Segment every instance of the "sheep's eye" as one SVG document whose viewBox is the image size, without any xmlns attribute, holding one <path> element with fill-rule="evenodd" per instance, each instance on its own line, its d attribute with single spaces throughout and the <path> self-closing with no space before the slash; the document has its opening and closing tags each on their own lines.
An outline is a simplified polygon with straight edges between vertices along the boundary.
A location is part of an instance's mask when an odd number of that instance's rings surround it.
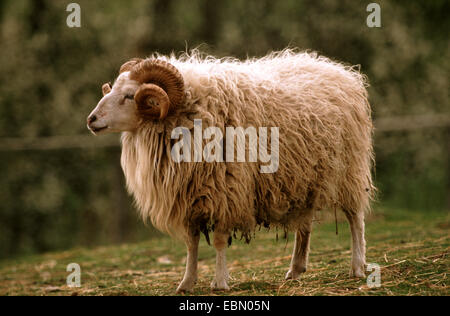
<svg viewBox="0 0 450 316">
<path fill-rule="evenodd" d="M 125 94 L 125 99 L 128 99 L 133 100 L 134 99 L 134 95 L 132 94 L 127 94 L 126 96 Z"/>
</svg>

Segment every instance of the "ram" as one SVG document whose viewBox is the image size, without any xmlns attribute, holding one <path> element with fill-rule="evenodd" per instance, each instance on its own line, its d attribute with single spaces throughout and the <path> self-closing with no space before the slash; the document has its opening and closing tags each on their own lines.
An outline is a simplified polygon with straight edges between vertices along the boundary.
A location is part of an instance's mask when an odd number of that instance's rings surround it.
<svg viewBox="0 0 450 316">
<path fill-rule="evenodd" d="M 215 289 L 229 289 L 225 250 L 236 235 L 249 241 L 258 227 L 275 227 L 295 232 L 295 243 L 287 279 L 296 278 L 306 270 L 313 217 L 317 211 L 342 210 L 349 222 L 352 236 L 352 258 L 350 272 L 352 276 L 364 277 L 365 253 L 364 218 L 375 190 L 371 177 L 373 161 L 372 137 L 373 129 L 365 79 L 356 67 L 350 67 L 313 53 L 287 49 L 261 58 L 242 61 L 230 58 L 218 59 L 193 51 L 179 57 L 154 55 L 146 59 L 133 59 L 122 65 L 114 85 L 103 84 L 103 97 L 88 118 L 88 128 L 95 134 L 110 132 L 122 132 L 122 151 L 121 164 L 126 178 L 127 188 L 134 198 L 142 218 L 151 221 L 155 227 L 185 241 L 187 248 L 187 261 L 185 274 L 177 292 L 190 291 L 197 280 L 197 259 L 199 238 L 203 232 L 209 241 L 208 232 L 214 232 L 213 244 L 216 250 L 216 274 L 211 286 Z M 194 120 L 201 120 L 202 128 L 214 127 L 224 130 L 229 127 L 246 129 L 269 127 L 279 131 L 279 138 L 270 138 L 271 155 L 276 154 L 279 160 L 275 172 L 261 172 L 264 161 L 229 161 L 225 159 L 181 161 L 173 158 L 174 145 L 173 132 L 179 127 L 194 133 Z M 227 147 L 231 140 L 217 139 L 224 155 L 236 149 Z M 246 142 L 245 149 L 249 150 L 250 144 Z"/>
</svg>

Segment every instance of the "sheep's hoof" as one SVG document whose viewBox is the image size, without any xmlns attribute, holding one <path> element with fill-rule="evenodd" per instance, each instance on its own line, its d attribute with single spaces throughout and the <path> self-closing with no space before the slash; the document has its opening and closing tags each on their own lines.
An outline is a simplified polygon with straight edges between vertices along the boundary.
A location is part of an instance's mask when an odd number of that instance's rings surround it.
<svg viewBox="0 0 450 316">
<path fill-rule="evenodd" d="M 350 268 L 349 276 L 352 278 L 364 278 L 366 277 L 365 272 L 365 265 L 363 264 L 361 265 L 352 265 L 351 270 Z"/>
<path fill-rule="evenodd" d="M 298 279 L 300 275 L 301 274 L 306 272 L 306 268 L 304 267 L 299 268 L 294 270 L 292 268 L 286 273 L 285 280 L 296 279 Z"/>
<path fill-rule="evenodd" d="M 176 291 L 177 294 L 181 294 L 184 293 L 191 292 L 196 282 L 195 280 L 183 280 L 178 287 Z"/>
<path fill-rule="evenodd" d="M 215 279 L 211 282 L 211 288 L 214 290 L 218 290 L 227 291 L 231 289 L 229 287 L 226 280 L 222 280 L 218 281 Z"/>
<path fill-rule="evenodd" d="M 294 279 L 294 278 L 293 274 L 291 270 L 290 270 L 286 273 L 285 280 L 287 280 Z"/>
</svg>

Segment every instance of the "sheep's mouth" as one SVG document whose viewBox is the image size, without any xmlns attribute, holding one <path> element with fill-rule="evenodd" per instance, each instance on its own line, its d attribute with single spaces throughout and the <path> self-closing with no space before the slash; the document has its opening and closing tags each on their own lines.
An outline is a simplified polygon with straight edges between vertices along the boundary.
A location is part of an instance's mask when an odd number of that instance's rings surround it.
<svg viewBox="0 0 450 316">
<path fill-rule="evenodd" d="M 95 128 L 91 128 L 91 130 L 95 133 L 101 132 L 102 131 L 108 128 L 108 126 L 103 126 L 105 127 Z"/>
</svg>

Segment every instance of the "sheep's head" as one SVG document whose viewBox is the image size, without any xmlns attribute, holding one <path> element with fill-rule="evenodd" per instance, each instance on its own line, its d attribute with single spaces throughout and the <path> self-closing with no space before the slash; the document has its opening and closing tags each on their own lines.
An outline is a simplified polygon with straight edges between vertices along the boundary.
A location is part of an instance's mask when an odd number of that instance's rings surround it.
<svg viewBox="0 0 450 316">
<path fill-rule="evenodd" d="M 88 127 L 95 135 L 101 132 L 110 132 L 131 131 L 136 130 L 141 123 L 150 120 L 164 120 L 170 113 L 173 109 L 183 103 L 185 99 L 184 84 L 182 76 L 174 66 L 164 61 L 156 59 L 148 59 L 144 60 L 135 58 L 121 66 L 118 78 L 112 87 L 109 83 L 102 85 L 103 97 L 87 119 Z"/>
</svg>

